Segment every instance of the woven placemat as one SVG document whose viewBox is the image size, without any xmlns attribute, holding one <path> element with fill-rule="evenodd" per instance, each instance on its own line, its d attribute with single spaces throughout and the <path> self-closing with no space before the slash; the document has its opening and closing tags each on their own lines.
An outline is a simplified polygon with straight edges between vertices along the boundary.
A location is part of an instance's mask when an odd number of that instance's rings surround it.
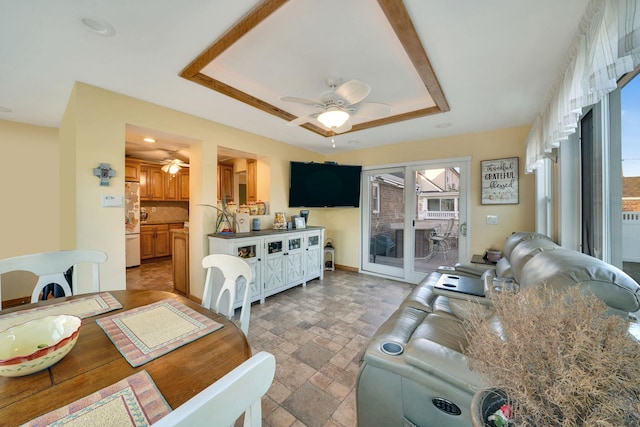
<svg viewBox="0 0 640 427">
<path fill-rule="evenodd" d="M 224 326 L 202 314 L 175 300 L 164 300 L 152 304 L 140 307 L 106 317 L 97 320 L 98 325 L 104 330 L 116 347 L 133 367 L 137 367 L 216 330 Z"/>
<path fill-rule="evenodd" d="M 70 427 L 95 427 L 116 426 L 120 427 L 137 426 L 149 426 L 169 413 L 171 409 L 149 375 L 146 371 L 141 371 L 129 377 L 70 404 L 39 417 L 23 425 L 27 427 L 61 426 Z"/>
<path fill-rule="evenodd" d="M 52 315 L 74 315 L 81 318 L 85 318 L 122 308 L 121 303 L 108 292 L 101 293 L 53 304 L 10 313 L 5 315 L 0 315 L 0 331 L 24 322 Z"/>
</svg>

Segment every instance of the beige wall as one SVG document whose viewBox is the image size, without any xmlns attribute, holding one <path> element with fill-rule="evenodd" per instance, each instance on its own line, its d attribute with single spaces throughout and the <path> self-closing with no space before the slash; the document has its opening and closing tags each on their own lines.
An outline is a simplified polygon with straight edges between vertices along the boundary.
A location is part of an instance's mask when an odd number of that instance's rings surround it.
<svg viewBox="0 0 640 427">
<path fill-rule="evenodd" d="M 200 141 L 192 146 L 193 158 L 190 169 L 190 212 L 191 292 L 196 297 L 202 296 L 204 276 L 201 266 L 201 258 L 208 253 L 207 234 L 213 232 L 215 211 L 197 204 L 217 204 L 217 149 L 218 145 L 256 154 L 260 158 L 268 158 L 271 170 L 269 179 L 272 189 L 270 196 L 271 211 L 286 210 L 287 191 L 272 191 L 279 188 L 288 189 L 288 170 L 290 157 L 320 161 L 322 156 L 280 142 L 238 130 L 216 123 L 81 83 L 76 83 L 61 131 L 61 146 L 70 152 L 65 160 L 76 174 L 68 180 L 75 190 L 69 209 L 75 211 L 75 225 L 72 214 L 64 217 L 62 228 L 75 228 L 75 246 L 79 248 L 94 248 L 108 252 L 109 260 L 101 268 L 102 289 L 122 289 L 125 285 L 125 265 L 123 221 L 124 208 L 103 208 L 100 203 L 102 194 L 123 194 L 124 182 L 122 173 L 124 166 L 125 125 L 130 124 L 188 137 Z M 108 163 L 117 172 L 109 187 L 101 187 L 91 171 L 101 162 Z M 269 227 L 270 223 L 264 220 L 261 227 Z"/>
<path fill-rule="evenodd" d="M 217 198 L 217 145 L 257 154 L 260 162 L 268 163 L 269 176 L 259 176 L 259 182 L 268 182 L 271 190 L 265 198 L 259 186 L 259 197 L 269 200 L 271 212 L 283 211 L 292 214 L 299 210 L 287 208 L 289 161 L 336 161 L 340 163 L 373 166 L 466 156 L 471 156 L 471 253 L 480 253 L 490 245 L 500 246 L 510 232 L 534 229 L 533 175 L 523 175 L 524 143 L 528 126 L 467 135 L 419 141 L 325 156 L 189 115 L 77 82 L 72 92 L 60 130 L 0 121 L 0 140 L 4 157 L 12 159 L 9 169 L 2 170 L 3 190 L 13 206 L 20 206 L 20 211 L 3 209 L 3 240 L 12 244 L 0 246 L 0 256 L 5 257 L 48 250 L 79 248 L 104 250 L 110 258 L 101 268 L 102 288 L 108 290 L 125 288 L 125 243 L 122 221 L 125 208 L 102 208 L 101 195 L 123 193 L 124 144 L 125 124 L 131 124 L 189 137 L 201 141 L 191 146 L 192 156 L 190 174 L 191 291 L 194 296 L 201 297 L 204 277 L 200 261 L 208 251 L 207 234 L 213 232 L 215 211 L 197 205 L 202 203 L 215 205 Z M 480 160 L 520 156 L 520 205 L 484 206 L 480 204 Z M 326 238 L 332 238 L 336 246 L 336 264 L 355 268 L 359 266 L 360 218 L 359 209 L 311 209 L 310 225 L 324 225 L 327 229 Z M 101 187 L 92 172 L 99 162 L 109 163 L 116 173 L 109 187 Z M 499 215 L 500 225 L 487 227 L 485 219 L 488 214 Z M 270 227 L 273 214 L 262 219 L 262 228 Z M 15 181 L 19 186 L 6 185 Z"/>
<path fill-rule="evenodd" d="M 0 232 L 2 244 L 0 244 L 0 259 L 37 252 L 58 250 L 60 237 L 59 226 L 59 171 L 58 160 L 59 154 L 58 133 L 57 129 L 0 120 L 0 151 L 4 161 L 0 171 L 0 181 L 2 200 L 0 211 Z M 20 276 L 14 278 L 5 276 L 2 285 L 2 300 L 18 298 L 31 293 L 30 289 L 26 294 L 18 288 Z"/>
<path fill-rule="evenodd" d="M 480 133 L 443 138 L 423 140 L 337 154 L 330 156 L 329 160 L 345 164 L 357 164 L 365 166 L 378 166 L 427 160 L 454 158 L 465 156 L 471 156 L 471 188 L 469 218 L 470 248 L 472 253 L 482 254 L 490 246 L 502 247 L 505 238 L 514 231 L 535 231 L 534 195 L 535 175 L 524 175 L 523 170 L 525 140 L 529 130 L 529 126 L 524 126 Z M 520 157 L 519 201 L 519 205 L 481 205 L 480 160 Z M 336 243 L 336 265 L 359 266 L 360 219 L 358 209 L 345 209 L 331 210 L 325 209 L 322 217 L 327 228 L 326 235 Z M 486 215 L 498 215 L 499 225 L 486 225 Z"/>
</svg>

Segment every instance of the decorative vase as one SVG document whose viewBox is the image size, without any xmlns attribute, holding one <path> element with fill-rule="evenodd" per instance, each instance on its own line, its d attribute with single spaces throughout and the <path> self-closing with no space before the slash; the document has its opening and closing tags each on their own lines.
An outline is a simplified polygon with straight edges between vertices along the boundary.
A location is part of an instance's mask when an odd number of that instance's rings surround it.
<svg viewBox="0 0 640 427">
<path fill-rule="evenodd" d="M 287 224 L 285 214 L 282 212 L 276 212 L 273 224 L 273 229 L 285 229 L 287 228 Z"/>
</svg>

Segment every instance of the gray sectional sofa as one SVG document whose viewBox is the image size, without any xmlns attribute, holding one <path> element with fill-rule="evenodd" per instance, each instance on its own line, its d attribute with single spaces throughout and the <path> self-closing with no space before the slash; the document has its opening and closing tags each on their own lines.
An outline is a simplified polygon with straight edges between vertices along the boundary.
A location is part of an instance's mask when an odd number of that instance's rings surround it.
<svg viewBox="0 0 640 427">
<path fill-rule="evenodd" d="M 485 386 L 480 376 L 468 368 L 463 352 L 466 340 L 462 322 L 471 305 L 481 304 L 493 321 L 500 321 L 492 312 L 490 294 L 495 278 L 511 279 L 521 288 L 545 285 L 560 289 L 578 285 L 591 291 L 605 302 L 614 314 L 637 317 L 640 306 L 640 285 L 622 271 L 600 260 L 575 251 L 562 248 L 542 234 L 523 232 L 513 234 L 506 239 L 503 249 L 503 257 L 494 268 L 486 269 L 463 265 L 434 272 L 426 276 L 393 314 L 377 331 L 370 341 L 363 356 L 356 388 L 358 425 L 362 427 L 411 426 L 471 426 L 469 408 L 473 394 Z M 488 297 L 468 295 L 435 287 L 443 274 L 480 279 Z"/>
</svg>

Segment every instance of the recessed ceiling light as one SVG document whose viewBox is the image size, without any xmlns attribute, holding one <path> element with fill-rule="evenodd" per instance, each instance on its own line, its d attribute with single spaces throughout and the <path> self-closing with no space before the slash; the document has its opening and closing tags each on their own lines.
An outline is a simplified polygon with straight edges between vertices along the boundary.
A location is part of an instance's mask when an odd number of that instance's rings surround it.
<svg viewBox="0 0 640 427">
<path fill-rule="evenodd" d="M 142 140 L 149 143 L 154 143 L 157 141 L 153 138 L 149 137 L 146 137 Z"/>
<path fill-rule="evenodd" d="M 355 145 L 360 143 L 360 141 L 356 140 L 350 140 L 349 139 L 348 144 L 352 144 Z"/>
<path fill-rule="evenodd" d="M 436 128 L 447 128 L 453 125 L 451 124 L 453 123 L 447 122 L 443 123 L 441 123 L 436 125 Z"/>
<path fill-rule="evenodd" d="M 94 18 L 83 18 L 82 23 L 89 28 L 94 32 L 99 35 L 107 37 L 113 36 L 115 34 L 115 30 L 112 25 L 105 21 L 100 19 Z"/>
<path fill-rule="evenodd" d="M 5 113 L 11 113 L 12 111 L 11 109 L 4 107 L 0 107 L 0 112 Z"/>
</svg>

